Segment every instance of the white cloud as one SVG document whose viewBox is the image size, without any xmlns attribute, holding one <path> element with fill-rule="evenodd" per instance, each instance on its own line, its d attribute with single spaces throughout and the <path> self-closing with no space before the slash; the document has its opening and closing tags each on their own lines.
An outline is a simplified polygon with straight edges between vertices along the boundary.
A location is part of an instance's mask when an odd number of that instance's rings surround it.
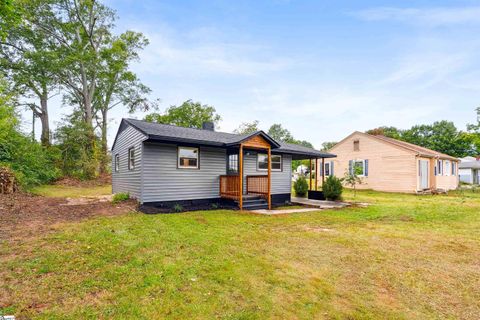
<svg viewBox="0 0 480 320">
<path fill-rule="evenodd" d="M 480 24 L 480 6 L 473 6 L 471 7 L 448 7 L 426 8 L 407 8 L 385 7 L 370 8 L 353 13 L 353 14 L 361 19 L 369 21 L 376 21 L 387 20 L 431 26 L 460 25 L 461 24 Z"/>
</svg>

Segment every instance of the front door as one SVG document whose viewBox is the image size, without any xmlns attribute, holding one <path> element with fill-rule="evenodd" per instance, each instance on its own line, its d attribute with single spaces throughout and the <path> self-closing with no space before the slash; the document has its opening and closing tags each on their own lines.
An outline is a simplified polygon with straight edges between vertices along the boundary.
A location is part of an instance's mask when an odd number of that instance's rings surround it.
<svg viewBox="0 0 480 320">
<path fill-rule="evenodd" d="M 421 190 L 428 189 L 429 187 L 429 161 L 425 160 L 420 160 L 419 163 L 420 169 L 419 167 L 420 178 L 420 188 Z"/>
</svg>

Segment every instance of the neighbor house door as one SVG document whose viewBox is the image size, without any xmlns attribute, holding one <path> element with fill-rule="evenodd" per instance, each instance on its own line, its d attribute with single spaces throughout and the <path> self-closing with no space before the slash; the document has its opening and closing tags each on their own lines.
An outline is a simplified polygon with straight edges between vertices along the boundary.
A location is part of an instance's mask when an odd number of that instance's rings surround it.
<svg viewBox="0 0 480 320">
<path fill-rule="evenodd" d="M 420 189 L 428 189 L 429 187 L 429 161 L 427 160 L 420 160 L 419 163 L 419 173 L 420 185 Z"/>
</svg>

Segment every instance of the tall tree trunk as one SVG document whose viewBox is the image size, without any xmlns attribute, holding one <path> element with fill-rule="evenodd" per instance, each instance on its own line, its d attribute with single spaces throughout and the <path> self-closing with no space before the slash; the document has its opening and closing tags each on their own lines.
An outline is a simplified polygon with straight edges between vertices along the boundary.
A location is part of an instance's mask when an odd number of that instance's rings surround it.
<svg viewBox="0 0 480 320">
<path fill-rule="evenodd" d="M 49 124 L 48 103 L 48 97 L 47 92 L 43 92 L 42 97 L 41 95 L 40 100 L 41 114 L 39 115 L 41 122 L 42 126 L 41 139 L 41 144 L 44 146 L 49 146 L 50 144 L 50 133 Z"/>
<path fill-rule="evenodd" d="M 101 151 L 102 153 L 100 167 L 100 173 L 107 173 L 108 157 L 107 135 L 107 108 L 102 109 L 102 116 L 101 137 Z"/>
</svg>

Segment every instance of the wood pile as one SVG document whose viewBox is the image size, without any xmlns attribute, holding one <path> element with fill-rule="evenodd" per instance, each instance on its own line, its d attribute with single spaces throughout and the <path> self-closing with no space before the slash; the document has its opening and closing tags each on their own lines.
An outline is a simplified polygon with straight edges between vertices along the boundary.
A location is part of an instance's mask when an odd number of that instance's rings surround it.
<svg viewBox="0 0 480 320">
<path fill-rule="evenodd" d="M 8 194 L 16 192 L 19 190 L 17 182 L 13 173 L 9 168 L 4 167 L 0 167 L 0 194 Z"/>
</svg>

